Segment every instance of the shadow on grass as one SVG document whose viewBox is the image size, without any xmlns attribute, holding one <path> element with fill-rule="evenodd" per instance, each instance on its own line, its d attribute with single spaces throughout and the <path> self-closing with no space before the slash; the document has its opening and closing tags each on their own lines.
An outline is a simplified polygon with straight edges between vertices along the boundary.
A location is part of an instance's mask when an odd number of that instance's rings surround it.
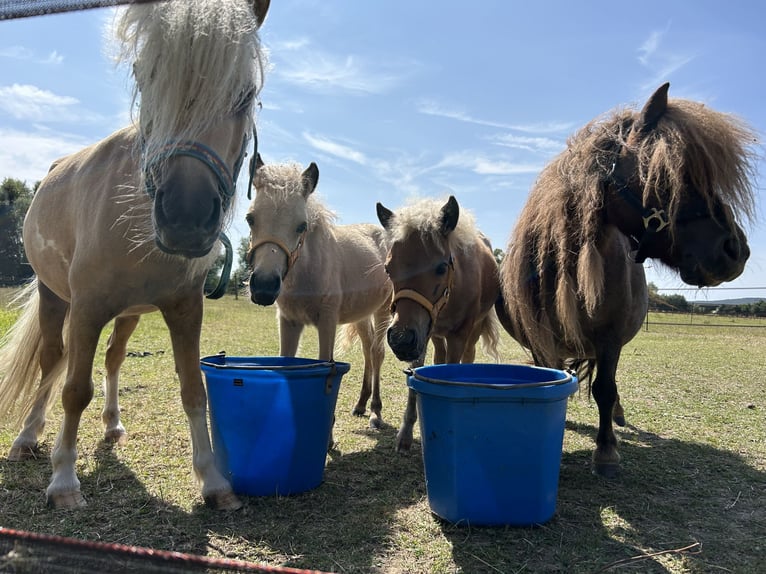
<svg viewBox="0 0 766 574">
<path fill-rule="evenodd" d="M 209 509 L 200 502 L 189 511 L 148 492 L 141 480 L 118 456 L 119 448 L 102 442 L 91 454 L 85 453 L 78 467 L 82 490 L 89 506 L 73 511 L 53 510 L 45 507 L 44 492 L 50 478 L 49 448 L 45 444 L 36 460 L 14 463 L 0 459 L 1 499 L 3 510 L 3 525 L 18 529 L 47 534 L 203 555 L 322 570 L 367 572 L 374 571 L 376 560 L 391 543 L 391 530 L 397 510 L 422 500 L 425 493 L 419 451 L 411 456 L 399 456 L 392 449 L 395 431 L 367 431 L 378 440 L 371 450 L 346 454 L 335 452 L 328 460 L 322 485 L 312 491 L 288 497 L 240 497 L 245 506 L 237 512 L 222 512 Z"/>
<path fill-rule="evenodd" d="M 563 453 L 556 515 L 549 523 L 529 528 L 468 528 L 442 523 L 443 533 L 452 541 L 454 561 L 467 572 L 510 572 L 525 571 L 600 572 L 625 567 L 644 573 L 731 571 L 753 573 L 766 571 L 766 560 L 762 542 L 766 537 L 766 476 L 735 453 L 705 445 L 665 438 L 630 427 L 619 431 L 623 470 L 617 479 L 608 480 L 592 475 L 590 465 L 591 451 L 581 450 Z M 567 430 L 594 438 L 598 429 L 590 425 L 567 422 Z M 491 552 L 498 547 L 505 549 L 502 553 Z"/>
<path fill-rule="evenodd" d="M 632 427 L 619 431 L 623 472 L 612 482 L 590 474 L 590 448 L 563 453 L 556 515 L 548 523 L 532 528 L 493 528 L 459 527 L 439 522 L 427 513 L 420 444 L 417 440 L 409 457 L 393 452 L 396 429 L 390 426 L 378 431 L 354 430 L 371 438 L 372 446 L 356 453 L 331 453 L 321 487 L 291 497 L 242 497 L 244 508 L 236 512 L 219 512 L 205 508 L 189 476 L 189 493 L 196 504 L 180 508 L 178 492 L 164 498 L 158 484 L 177 473 L 159 473 L 155 479 L 140 479 L 122 459 L 119 448 L 104 444 L 82 456 L 78 469 L 89 507 L 75 512 L 45 509 L 44 491 L 51 476 L 46 445 L 37 460 L 14 464 L 0 459 L 0 502 L 5 526 L 45 533 L 286 566 L 341 572 L 389 572 L 390 564 L 378 563 L 393 550 L 423 538 L 423 529 L 448 540 L 452 552 L 441 571 L 486 572 L 598 572 L 622 560 L 648 553 L 671 551 L 630 565 L 630 571 L 665 573 L 723 571 L 750 573 L 766 571 L 766 476 L 737 454 L 706 445 L 657 436 Z M 592 439 L 597 431 L 594 426 L 568 422 L 566 431 Z M 439 564 L 424 546 L 420 572 Z M 672 552 L 695 543 L 697 554 Z M 140 463 L 147 468 L 156 463 L 149 457 Z"/>
</svg>

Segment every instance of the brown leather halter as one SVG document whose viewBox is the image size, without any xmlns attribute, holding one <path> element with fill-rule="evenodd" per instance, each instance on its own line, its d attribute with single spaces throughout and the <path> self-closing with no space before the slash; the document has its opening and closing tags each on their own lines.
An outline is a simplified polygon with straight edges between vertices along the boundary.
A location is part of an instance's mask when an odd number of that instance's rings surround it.
<svg viewBox="0 0 766 574">
<path fill-rule="evenodd" d="M 396 302 L 401 299 L 408 299 L 414 301 L 423 307 L 428 311 L 431 318 L 431 328 L 434 327 L 438 316 L 443 307 L 447 304 L 452 288 L 454 272 L 454 260 L 450 255 L 447 273 L 447 285 L 439 298 L 433 303 L 427 298 L 417 291 L 412 289 L 403 289 L 394 293 L 390 308 L 392 314 L 395 312 Z"/>
<path fill-rule="evenodd" d="M 296 247 L 291 251 L 284 242 L 277 238 L 271 237 L 262 238 L 252 244 L 246 256 L 246 262 L 252 268 L 255 251 L 259 246 L 268 243 L 274 244 L 283 251 L 287 258 L 287 268 L 285 272 L 285 276 L 288 273 L 295 263 L 299 256 L 301 248 L 304 242 L 307 231 L 303 231 L 299 237 Z"/>
</svg>

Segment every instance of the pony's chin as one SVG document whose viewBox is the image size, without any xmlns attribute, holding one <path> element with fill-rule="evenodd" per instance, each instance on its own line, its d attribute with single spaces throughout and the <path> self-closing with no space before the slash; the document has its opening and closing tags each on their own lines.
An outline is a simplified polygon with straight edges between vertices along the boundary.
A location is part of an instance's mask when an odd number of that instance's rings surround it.
<svg viewBox="0 0 766 574">
<path fill-rule="evenodd" d="M 421 352 L 416 349 L 396 349 L 392 348 L 392 350 L 397 359 L 403 362 L 407 362 L 409 363 L 416 360 L 420 358 Z"/>
<path fill-rule="evenodd" d="M 707 272 L 698 265 L 691 269 L 680 269 L 679 272 L 681 280 L 688 285 L 693 285 L 699 287 L 715 287 L 723 283 L 734 280 L 742 273 L 743 269 L 735 269 L 726 274 L 712 274 Z"/>
<path fill-rule="evenodd" d="M 277 295 L 257 293 L 253 292 L 250 297 L 252 303 L 262 306 L 269 306 L 275 303 Z"/>
<path fill-rule="evenodd" d="M 155 237 L 155 244 L 162 252 L 171 255 L 175 255 L 184 257 L 188 259 L 196 259 L 208 255 L 215 244 L 214 240 L 210 245 L 197 248 L 172 248 L 164 244 L 159 237 Z"/>
</svg>

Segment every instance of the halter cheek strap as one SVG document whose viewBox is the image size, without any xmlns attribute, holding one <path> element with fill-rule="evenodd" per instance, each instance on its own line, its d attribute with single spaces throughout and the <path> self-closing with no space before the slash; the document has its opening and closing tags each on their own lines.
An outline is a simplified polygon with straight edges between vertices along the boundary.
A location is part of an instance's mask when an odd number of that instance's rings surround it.
<svg viewBox="0 0 766 574">
<path fill-rule="evenodd" d="M 436 321 L 440 312 L 447 303 L 452 289 L 454 270 L 454 260 L 450 255 L 449 265 L 447 272 L 447 285 L 439 298 L 433 303 L 427 298 L 417 291 L 412 289 L 403 289 L 395 293 L 393 297 L 390 309 L 393 314 L 395 312 L 396 302 L 401 299 L 408 299 L 413 301 L 424 307 L 429 314 L 431 319 L 431 329 L 435 326 Z"/>
<path fill-rule="evenodd" d="M 643 263 L 648 257 L 647 251 L 649 242 L 655 234 L 665 229 L 671 224 L 665 209 L 651 208 L 645 207 L 642 200 L 628 188 L 626 183 L 618 181 L 613 175 L 617 164 L 613 164 L 610 172 L 610 176 L 615 185 L 620 196 L 632 207 L 640 212 L 644 229 L 639 238 L 631 235 L 631 239 L 636 242 L 637 248 L 635 259 L 635 263 Z"/>
<path fill-rule="evenodd" d="M 307 231 L 303 231 L 300 235 L 295 249 L 290 250 L 284 242 L 277 238 L 269 237 L 262 238 L 251 245 L 246 256 L 246 261 L 248 265 L 252 267 L 256 249 L 262 245 L 268 243 L 276 245 L 287 256 L 287 268 L 284 275 L 286 275 L 294 265 L 300 255 L 300 251 L 304 242 Z"/>
</svg>

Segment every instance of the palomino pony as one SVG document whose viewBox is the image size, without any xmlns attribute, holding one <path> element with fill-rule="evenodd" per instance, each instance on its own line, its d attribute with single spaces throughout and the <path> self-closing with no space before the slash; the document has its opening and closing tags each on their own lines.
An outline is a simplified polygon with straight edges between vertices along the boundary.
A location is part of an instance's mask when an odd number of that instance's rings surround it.
<svg viewBox="0 0 766 574">
<path fill-rule="evenodd" d="M 0 414 L 19 409 L 29 414 L 8 458 L 17 459 L 32 455 L 45 422 L 46 405 L 58 372 L 67 371 L 62 396 L 64 419 L 51 455 L 53 476 L 46 492 L 49 506 L 68 508 L 85 505 L 75 470 L 77 434 L 81 415 L 93 397 L 92 367 L 100 333 L 110 320 L 116 319 L 107 354 L 107 403 L 116 408 L 117 373 L 125 355 L 125 345 L 143 312 L 161 310 L 170 333 L 183 404 L 190 425 L 194 472 L 199 479 L 204 500 L 211 506 L 230 510 L 241 506 L 229 483 L 215 467 L 207 425 L 206 396 L 199 364 L 204 279 L 218 253 L 217 242 L 227 222 L 236 180 L 253 127 L 254 103 L 262 83 L 265 60 L 257 32 L 268 10 L 269 0 L 173 0 L 166 2 L 133 5 L 124 12 L 117 29 L 125 60 L 131 59 L 141 104 L 136 124 L 55 163 L 39 187 L 26 217 L 23 238 L 28 258 L 36 273 L 36 280 L 27 290 L 28 300 L 1 353 L 0 364 L 8 366 L 0 384 Z M 106 432 L 125 433 L 119 422 Z M 35 392 L 34 383 L 41 376 L 40 388 Z"/>
<path fill-rule="evenodd" d="M 702 287 L 717 285 L 741 275 L 749 255 L 746 237 L 737 222 L 737 216 L 752 217 L 754 200 L 751 185 L 754 133 L 739 120 L 696 102 L 668 99 L 668 83 L 654 92 L 640 112 L 624 108 L 592 122 L 569 139 L 568 148 L 542 171 L 520 216 L 501 266 L 502 298 L 495 307 L 506 330 L 519 342 L 530 349 L 536 364 L 556 368 L 571 366 L 579 370 L 580 380 L 587 378 L 599 411 L 599 426 L 593 458 L 594 473 L 612 478 L 619 470 L 619 456 L 612 421 L 624 424 L 615 378 L 621 348 L 637 334 L 648 309 L 647 288 L 642 261 L 652 257 L 678 272 L 685 283 Z"/>
<path fill-rule="evenodd" d="M 409 362 L 412 367 L 423 366 L 429 339 L 434 344 L 434 364 L 474 362 L 476 344 L 481 337 L 488 352 L 498 359 L 499 328 L 493 307 L 500 291 L 497 266 L 489 241 L 477 229 L 470 213 L 460 211 L 456 199 L 451 195 L 446 203 L 431 199 L 423 199 L 406 206 L 394 213 L 378 202 L 376 214 L 389 235 L 390 247 L 386 262 L 386 271 L 393 284 L 394 296 L 391 304 L 392 320 L 387 332 L 388 344 L 398 359 Z M 415 391 L 409 390 L 405 414 L 397 436 L 396 449 L 401 452 L 410 450 L 413 438 L 413 427 L 417 419 Z"/>
<path fill-rule="evenodd" d="M 384 337 L 392 288 L 384 270 L 386 251 L 384 230 L 373 224 L 334 225 L 335 216 L 313 194 L 318 182 L 318 167 L 312 162 L 303 172 L 299 165 L 291 163 L 264 165 L 259 155 L 253 167 L 256 195 L 246 217 L 250 230 L 250 245 L 247 257 L 252 270 L 249 283 L 252 302 L 261 305 L 277 303 L 280 340 L 280 355 L 291 357 L 296 355 L 302 331 L 306 325 L 315 325 L 318 331 L 319 360 L 333 359 L 337 326 L 350 323 L 362 342 L 364 361 L 362 389 L 353 413 L 360 416 L 365 413 L 367 400 L 372 396 L 369 424 L 373 428 L 381 427 L 380 373 L 385 354 Z"/>
</svg>

